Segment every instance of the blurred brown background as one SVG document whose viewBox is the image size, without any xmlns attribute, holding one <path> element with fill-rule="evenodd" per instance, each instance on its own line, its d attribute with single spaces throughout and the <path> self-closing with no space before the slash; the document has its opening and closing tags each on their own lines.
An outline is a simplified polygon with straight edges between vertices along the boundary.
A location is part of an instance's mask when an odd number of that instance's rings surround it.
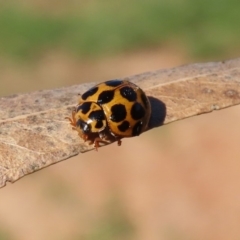
<svg viewBox="0 0 240 240">
<path fill-rule="evenodd" d="M 118 239 L 161 240 L 240 239 L 240 153 L 239 149 L 240 133 L 239 123 L 240 115 L 240 107 L 233 107 L 228 109 L 174 123 L 148 132 L 136 138 L 124 139 L 121 147 L 113 144 L 54 165 L 26 177 L 0 190 L 0 240 L 65 239 L 103 240 Z M 158 0 L 82 1 L 13 0 L 10 2 L 0 1 L 0 96 L 23 92 L 60 87 L 91 81 L 102 81 L 136 74 L 147 71 L 171 67 L 193 62 L 216 61 L 239 56 L 240 48 L 239 12 L 240 2 L 232 0 L 214 1 L 215 0 L 177 1 Z"/>
</svg>

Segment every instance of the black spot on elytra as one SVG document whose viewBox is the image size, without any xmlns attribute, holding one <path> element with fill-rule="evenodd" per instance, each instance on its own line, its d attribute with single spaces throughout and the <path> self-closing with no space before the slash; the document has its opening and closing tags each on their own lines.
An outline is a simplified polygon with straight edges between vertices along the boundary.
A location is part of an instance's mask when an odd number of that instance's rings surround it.
<svg viewBox="0 0 240 240">
<path fill-rule="evenodd" d="M 79 128 L 80 126 L 80 130 L 81 128 L 83 132 L 86 133 L 90 132 L 91 128 L 91 125 L 89 125 L 80 119 L 79 119 L 76 124 Z"/>
<path fill-rule="evenodd" d="M 134 104 L 131 109 L 131 115 L 134 120 L 138 120 L 144 117 L 145 115 L 145 110 L 141 104 L 137 102 L 135 103 Z"/>
<path fill-rule="evenodd" d="M 94 87 L 92 88 L 86 92 L 81 96 L 83 100 L 85 100 L 89 97 L 93 95 L 98 91 L 98 87 Z"/>
<path fill-rule="evenodd" d="M 118 127 L 118 129 L 122 132 L 124 132 L 128 130 L 130 126 L 129 122 L 127 121 L 123 121 Z"/>
<path fill-rule="evenodd" d="M 94 120 L 101 121 L 105 119 L 105 116 L 103 110 L 95 110 L 97 111 L 93 111 L 89 114 L 88 118 L 89 116 L 89 119 Z"/>
<path fill-rule="evenodd" d="M 95 128 L 99 129 L 103 127 L 103 122 L 101 121 L 97 121 L 96 125 L 95 123 Z"/>
<path fill-rule="evenodd" d="M 150 106 L 148 106 L 149 104 L 147 97 L 143 92 L 141 95 L 141 98 L 146 109 L 147 108 Z"/>
<path fill-rule="evenodd" d="M 107 90 L 102 92 L 101 92 L 98 97 L 97 103 L 101 104 L 105 104 L 111 101 L 112 101 L 112 100 L 114 97 L 114 90 Z"/>
<path fill-rule="evenodd" d="M 89 111 L 92 103 L 90 102 L 85 102 L 83 103 L 77 107 L 77 113 L 78 111 L 79 113 L 80 109 L 83 114 L 87 114 Z"/>
<path fill-rule="evenodd" d="M 122 87 L 120 90 L 120 94 L 129 101 L 131 102 L 136 101 L 137 97 L 137 95 L 135 91 L 133 90 L 134 89 L 128 86 L 124 86 L 126 87 Z"/>
<path fill-rule="evenodd" d="M 112 114 L 111 113 L 110 119 L 114 122 L 118 122 L 122 121 L 126 118 L 127 112 L 125 106 L 122 104 L 117 104 L 113 106 L 112 106 L 111 110 Z"/>
<path fill-rule="evenodd" d="M 140 135 L 141 131 L 142 133 L 142 127 L 143 123 L 144 122 L 141 121 L 137 122 L 133 128 L 132 134 L 133 136 L 137 136 Z"/>
<path fill-rule="evenodd" d="M 110 81 L 106 81 L 105 84 L 108 86 L 115 87 L 120 85 L 124 82 L 120 80 L 108 80 Z"/>
</svg>

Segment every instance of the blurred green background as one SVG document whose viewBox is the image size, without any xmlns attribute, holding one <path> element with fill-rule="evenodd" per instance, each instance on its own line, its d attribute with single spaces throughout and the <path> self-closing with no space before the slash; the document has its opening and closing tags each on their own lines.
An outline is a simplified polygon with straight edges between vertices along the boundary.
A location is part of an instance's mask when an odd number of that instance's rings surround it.
<svg viewBox="0 0 240 240">
<path fill-rule="evenodd" d="M 179 57 L 178 61 L 169 61 L 173 64 L 158 64 L 156 68 L 166 67 L 196 61 L 216 60 L 228 58 L 237 57 L 240 47 L 240 30 L 239 26 L 240 18 L 239 12 L 240 4 L 238 0 L 223 0 L 219 1 L 213 0 L 169 0 L 134 0 L 130 2 L 126 0 L 114 1 L 105 0 L 99 1 L 54 0 L 50 1 L 10 0 L 12 1 L 0 1 L 0 50 L 1 84 L 6 87 L 0 89 L 0 95 L 7 95 L 12 93 L 30 91 L 45 88 L 53 88 L 83 82 L 105 80 L 109 77 L 121 77 L 121 71 L 111 75 L 105 74 L 107 69 L 102 70 L 100 63 L 116 60 L 116 65 L 133 55 L 159 50 L 158 55 L 174 56 Z M 66 71 L 57 73 L 56 69 L 61 63 Z M 138 71 L 154 70 L 146 65 Z M 139 72 L 130 71 L 125 74 L 135 74 Z M 9 87 L 9 81 L 16 83 Z M 97 74 L 91 74 L 96 71 L 100 72 Z M 120 61 L 119 56 L 124 56 Z M 101 76 L 101 70 L 105 73 Z M 142 54 L 143 60 L 146 55 Z"/>
<path fill-rule="evenodd" d="M 32 6 L 18 2 L 11 1 L 1 4 L 0 17 L 0 52 L 2 56 L 28 61 L 39 58 L 43 52 L 50 50 L 63 50 L 70 53 L 79 58 L 93 58 L 146 48 L 151 48 L 168 45 L 179 45 L 187 51 L 189 55 L 195 58 L 212 58 L 217 56 L 222 57 L 240 48 L 240 31 L 239 27 L 240 17 L 239 11 L 240 3 L 236 0 L 222 1 L 210 0 L 173 0 L 169 1 L 165 0 L 131 0 L 111 1 L 107 0 L 97 1 L 71 1 L 63 1 L 37 2 L 35 6 L 29 2 Z M 43 5 L 38 8 L 38 4 Z"/>
<path fill-rule="evenodd" d="M 240 136 L 237 128 L 240 109 L 236 108 L 190 119 L 148 132 L 138 138 L 123 140 L 123 147 L 108 146 L 97 152 L 91 152 L 47 168 L 1 190 L 0 205 L 0 240 L 21 239 L 71 239 L 98 240 L 127 239 L 150 240 L 161 239 L 166 240 L 197 239 L 239 239 L 240 233 L 239 228 L 240 210 L 239 201 L 239 161 L 238 144 Z M 142 72 L 194 62 L 219 61 L 229 58 L 239 57 L 240 47 L 240 1 L 236 0 L 120 0 L 116 1 L 98 0 L 51 0 L 17 0 L 5 1 L 1 0 L 0 8 L 0 97 L 16 93 L 66 86 L 91 81 L 100 81 L 137 74 Z M 227 148 L 220 154 L 218 150 Z"/>
</svg>

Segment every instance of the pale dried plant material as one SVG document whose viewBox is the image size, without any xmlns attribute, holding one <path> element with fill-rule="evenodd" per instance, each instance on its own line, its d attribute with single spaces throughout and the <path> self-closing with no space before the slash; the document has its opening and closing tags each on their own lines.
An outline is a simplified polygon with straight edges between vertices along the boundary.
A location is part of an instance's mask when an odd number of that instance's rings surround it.
<svg viewBox="0 0 240 240">
<path fill-rule="evenodd" d="M 6 186 L 6 182 L 13 182 L 26 175 L 34 172 L 52 164 L 69 158 L 76 155 L 93 149 L 93 147 L 83 142 L 71 128 L 65 117 L 71 115 L 72 108 L 75 106 L 78 100 L 78 94 L 84 92 L 96 83 L 84 84 L 58 89 L 41 91 L 4 97 L 0 98 L 0 187 Z M 175 68 L 145 73 L 126 78 L 128 80 L 133 82 L 141 87 L 150 98 L 152 109 L 152 113 L 149 125 L 149 129 L 165 124 L 192 116 L 217 110 L 232 106 L 240 103 L 240 58 L 224 62 L 197 64 L 188 65 Z"/>
</svg>

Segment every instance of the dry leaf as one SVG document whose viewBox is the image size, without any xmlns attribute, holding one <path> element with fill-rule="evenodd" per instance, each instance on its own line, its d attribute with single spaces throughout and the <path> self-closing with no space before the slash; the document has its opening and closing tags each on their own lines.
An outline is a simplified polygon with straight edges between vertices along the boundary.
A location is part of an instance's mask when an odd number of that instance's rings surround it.
<svg viewBox="0 0 240 240">
<path fill-rule="evenodd" d="M 68 121 L 63 118 L 71 115 L 71 111 L 77 102 L 78 98 L 78 93 L 82 93 L 95 84 L 95 82 L 90 84 L 83 84 L 60 89 L 48 90 L 10 96 L 0 98 L 0 187 L 5 186 L 8 181 L 13 182 L 26 175 L 57 162 L 64 160 L 76 155 L 93 149 L 93 147 L 86 144 L 79 138 L 75 131 L 72 131 Z M 152 114 L 149 125 L 149 129 L 178 120 L 192 116 L 217 110 L 238 104 L 240 103 L 240 59 L 236 59 L 223 62 L 213 63 L 196 64 L 178 67 L 176 68 L 145 73 L 126 78 L 140 86 L 146 93 L 150 99 L 152 107 Z"/>
</svg>

